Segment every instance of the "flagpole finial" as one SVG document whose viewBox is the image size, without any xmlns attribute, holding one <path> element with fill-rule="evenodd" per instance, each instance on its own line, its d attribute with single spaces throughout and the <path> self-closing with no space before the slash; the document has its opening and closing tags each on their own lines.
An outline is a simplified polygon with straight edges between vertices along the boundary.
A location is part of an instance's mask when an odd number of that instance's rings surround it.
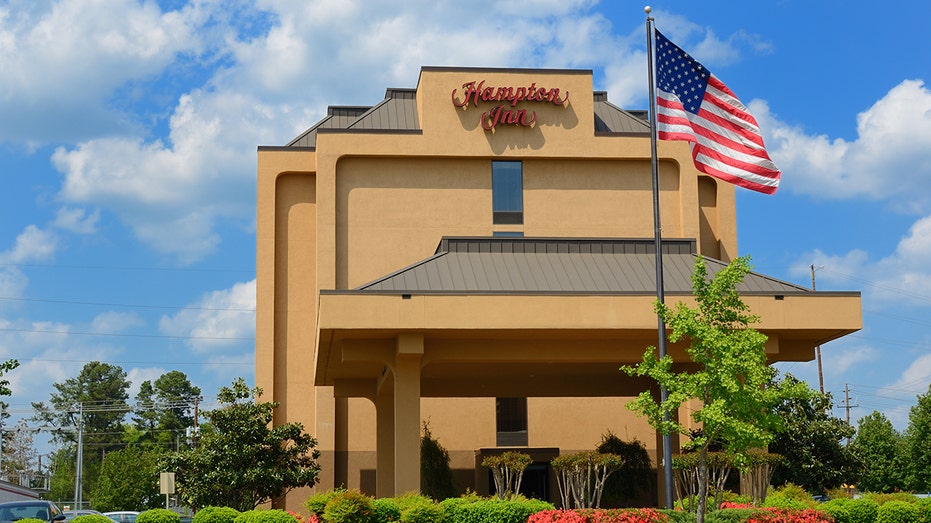
<svg viewBox="0 0 931 523">
<path fill-rule="evenodd" d="M 648 5 L 644 7 L 644 12 L 649 15 L 652 11 L 652 7 Z"/>
</svg>

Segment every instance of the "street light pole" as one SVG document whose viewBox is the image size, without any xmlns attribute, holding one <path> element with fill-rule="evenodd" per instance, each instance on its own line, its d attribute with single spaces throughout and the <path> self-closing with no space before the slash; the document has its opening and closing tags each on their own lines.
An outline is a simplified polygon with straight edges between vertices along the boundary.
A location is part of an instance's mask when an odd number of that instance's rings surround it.
<svg viewBox="0 0 931 523">
<path fill-rule="evenodd" d="M 824 393 L 824 388 L 822 367 L 821 350 L 820 344 L 815 347 L 815 352 L 817 364 L 819 383 L 819 389 L 822 395 Z M 812 291 L 816 291 L 816 281 L 815 274 L 816 270 L 824 268 L 823 264 L 816 268 L 814 264 L 810 264 L 811 274 L 811 287 Z"/>
</svg>

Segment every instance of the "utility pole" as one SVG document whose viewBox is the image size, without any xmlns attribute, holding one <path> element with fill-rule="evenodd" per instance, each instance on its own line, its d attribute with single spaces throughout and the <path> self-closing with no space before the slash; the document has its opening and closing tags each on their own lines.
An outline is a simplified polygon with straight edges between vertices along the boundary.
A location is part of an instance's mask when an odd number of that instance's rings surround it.
<svg viewBox="0 0 931 523">
<path fill-rule="evenodd" d="M 194 401 L 194 420 L 192 436 L 192 447 L 197 447 L 198 429 L 198 419 L 199 415 L 198 408 L 200 398 L 195 396 Z"/>
<path fill-rule="evenodd" d="M 78 431 L 77 452 L 76 474 L 75 485 L 75 496 L 74 494 L 75 505 L 74 509 L 79 511 L 82 507 L 82 479 L 83 457 L 83 404 L 78 402 L 77 433 Z"/>
<path fill-rule="evenodd" d="M 850 412 L 851 408 L 859 406 L 857 405 L 851 405 L 850 402 L 849 389 L 849 385 L 845 383 L 845 401 L 846 421 L 849 426 L 850 422 Z M 848 447 L 850 443 L 850 439 L 848 436 L 847 442 Z"/>
<path fill-rule="evenodd" d="M 824 388 L 822 367 L 821 350 L 820 344 L 815 347 L 815 352 L 817 364 L 819 383 L 819 389 L 822 395 L 824 393 Z M 811 274 L 811 288 L 813 292 L 816 291 L 816 284 L 815 271 L 824 267 L 823 265 L 816 268 L 814 264 L 810 264 Z"/>
</svg>

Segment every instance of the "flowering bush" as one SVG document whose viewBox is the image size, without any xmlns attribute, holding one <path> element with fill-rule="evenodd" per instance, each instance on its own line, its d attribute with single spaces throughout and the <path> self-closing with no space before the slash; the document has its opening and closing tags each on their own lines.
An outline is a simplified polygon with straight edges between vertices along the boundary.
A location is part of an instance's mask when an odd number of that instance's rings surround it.
<svg viewBox="0 0 931 523">
<path fill-rule="evenodd" d="M 756 511 L 749 516 L 745 523 L 834 523 L 834 519 L 829 515 L 814 509 L 809 509 L 797 510 L 777 508 L 767 508 Z"/>
<path fill-rule="evenodd" d="M 668 523 L 668 516 L 654 509 L 644 508 L 646 509 L 612 509 L 548 510 L 535 513 L 528 518 L 527 523 Z"/>
<path fill-rule="evenodd" d="M 750 503 L 742 502 L 737 502 L 723 501 L 720 506 L 721 509 L 737 509 L 754 508 Z"/>
<path fill-rule="evenodd" d="M 290 515 L 295 518 L 296 523 L 310 523 L 309 519 L 305 519 L 302 515 L 293 511 L 287 510 L 286 512 Z M 316 517 L 315 513 L 312 517 Z"/>
</svg>

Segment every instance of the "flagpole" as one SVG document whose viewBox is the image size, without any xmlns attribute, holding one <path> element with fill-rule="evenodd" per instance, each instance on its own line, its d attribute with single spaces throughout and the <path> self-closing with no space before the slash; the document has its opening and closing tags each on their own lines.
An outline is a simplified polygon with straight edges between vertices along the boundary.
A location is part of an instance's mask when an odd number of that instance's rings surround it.
<svg viewBox="0 0 931 523">
<path fill-rule="evenodd" d="M 647 15 L 646 21 L 649 88 L 649 114 L 651 134 L 651 166 L 653 199 L 655 263 L 656 269 L 656 295 L 658 303 L 664 303 L 664 287 L 662 249 L 662 235 L 661 230 L 657 144 L 656 101 L 654 71 L 654 20 L 650 14 L 652 9 L 649 5 L 643 9 Z M 673 494 L 672 451 L 671 434 L 662 434 L 662 460 L 664 484 L 665 504 L 667 509 L 672 509 L 674 502 Z M 662 316 L 658 315 L 658 350 L 660 358 L 666 357 L 667 352 L 666 326 Z M 668 398 L 668 392 L 665 386 L 660 386 L 660 401 L 664 403 Z M 665 413 L 663 421 L 669 421 L 669 414 Z"/>
</svg>

